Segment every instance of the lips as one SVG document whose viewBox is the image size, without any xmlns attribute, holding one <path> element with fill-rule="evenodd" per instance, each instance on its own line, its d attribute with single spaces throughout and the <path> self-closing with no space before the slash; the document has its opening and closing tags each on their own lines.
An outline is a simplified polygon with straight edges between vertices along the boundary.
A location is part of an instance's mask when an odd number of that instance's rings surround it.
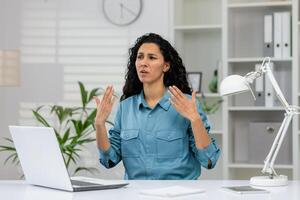
<svg viewBox="0 0 300 200">
<path fill-rule="evenodd" d="M 142 74 L 146 74 L 149 73 L 145 70 L 141 70 L 140 73 Z"/>
</svg>

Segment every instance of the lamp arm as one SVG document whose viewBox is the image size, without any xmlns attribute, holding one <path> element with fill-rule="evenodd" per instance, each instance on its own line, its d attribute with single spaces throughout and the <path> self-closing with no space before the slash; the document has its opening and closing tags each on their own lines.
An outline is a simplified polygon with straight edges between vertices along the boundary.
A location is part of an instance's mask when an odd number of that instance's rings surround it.
<svg viewBox="0 0 300 200">
<path fill-rule="evenodd" d="M 285 109 L 286 113 L 283 121 L 279 129 L 271 148 L 264 162 L 264 166 L 262 172 L 263 173 L 268 173 L 271 178 L 275 175 L 276 176 L 278 175 L 274 169 L 275 158 L 276 160 L 278 153 L 288 129 L 290 123 L 293 117 L 293 115 L 297 113 L 296 110 L 299 109 L 289 105 L 280 88 L 278 83 L 275 78 L 273 73 L 270 67 L 270 59 L 271 58 L 267 57 L 263 60 L 261 67 L 259 71 L 260 72 L 266 73 L 267 76 L 270 81 L 277 96 L 279 100 Z"/>
<path fill-rule="evenodd" d="M 261 77 L 265 72 L 272 85 L 279 100 L 284 107 L 287 112 L 290 108 L 291 108 L 284 96 L 277 82 L 269 65 L 270 65 L 270 59 L 269 57 L 265 57 L 263 61 L 259 70 L 250 72 L 249 73 L 245 75 L 245 77 L 248 83 L 252 84 L 254 81 L 256 79 L 260 77 Z M 250 91 L 252 92 L 253 95 L 253 92 L 250 87 Z"/>
<path fill-rule="evenodd" d="M 269 66 L 269 62 L 264 66 L 262 66 L 263 69 L 261 70 L 265 71 L 265 72 L 269 79 L 277 96 L 281 103 L 287 111 L 290 107 L 290 106 L 287 101 L 282 92 L 273 74 Z"/>
<path fill-rule="evenodd" d="M 287 112 L 286 114 L 285 112 L 285 117 L 278 131 L 274 141 L 270 150 L 264 162 L 264 166 L 262 170 L 262 172 L 263 174 L 268 173 L 271 178 L 275 175 L 276 176 L 278 175 L 274 169 L 274 165 L 275 159 L 276 159 L 280 148 L 282 144 L 284 138 L 286 134 L 290 123 L 293 117 L 294 113 L 292 112 Z"/>
</svg>

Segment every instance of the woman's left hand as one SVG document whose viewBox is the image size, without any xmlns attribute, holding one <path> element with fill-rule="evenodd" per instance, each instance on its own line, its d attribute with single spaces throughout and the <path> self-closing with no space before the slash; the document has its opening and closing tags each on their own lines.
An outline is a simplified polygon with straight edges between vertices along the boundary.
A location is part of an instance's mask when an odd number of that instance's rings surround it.
<svg viewBox="0 0 300 200">
<path fill-rule="evenodd" d="M 183 116 L 188 119 L 192 122 L 200 118 L 200 116 L 197 110 L 196 97 L 196 93 L 194 90 L 192 93 L 192 99 L 190 99 L 183 94 L 176 86 L 169 86 L 169 90 L 171 94 L 171 96 L 170 101 L 173 107 Z"/>
</svg>

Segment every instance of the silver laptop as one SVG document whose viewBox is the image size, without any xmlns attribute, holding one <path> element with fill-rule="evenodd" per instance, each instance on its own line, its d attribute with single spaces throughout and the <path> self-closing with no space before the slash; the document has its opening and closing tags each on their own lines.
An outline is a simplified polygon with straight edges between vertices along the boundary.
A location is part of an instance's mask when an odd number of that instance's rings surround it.
<svg viewBox="0 0 300 200">
<path fill-rule="evenodd" d="M 99 190 L 106 189 L 113 189 L 122 187 L 128 184 L 124 180 L 116 181 L 96 179 L 85 177 L 74 177 L 70 178 L 56 137 L 53 128 L 43 127 L 9 126 L 10 131 L 26 180 L 29 184 L 47 187 L 51 188 L 76 192 L 77 191 Z"/>
</svg>

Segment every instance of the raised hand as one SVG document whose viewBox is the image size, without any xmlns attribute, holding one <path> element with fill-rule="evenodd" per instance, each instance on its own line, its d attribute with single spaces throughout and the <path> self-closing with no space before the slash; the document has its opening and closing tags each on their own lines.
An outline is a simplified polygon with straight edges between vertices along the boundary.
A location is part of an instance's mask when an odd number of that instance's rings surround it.
<svg viewBox="0 0 300 200">
<path fill-rule="evenodd" d="M 106 89 L 101 101 L 98 97 L 94 97 L 97 107 L 97 112 L 95 120 L 95 125 L 104 125 L 112 110 L 113 104 L 115 100 L 114 96 L 113 98 L 114 91 L 112 86 L 108 86 Z"/>
<path fill-rule="evenodd" d="M 192 121 L 196 120 L 200 118 L 200 116 L 197 109 L 196 98 L 196 93 L 194 90 L 192 94 L 192 99 L 190 99 L 183 94 L 176 86 L 170 86 L 169 89 L 171 96 L 171 98 L 169 99 L 173 107 L 184 117 Z"/>
</svg>

